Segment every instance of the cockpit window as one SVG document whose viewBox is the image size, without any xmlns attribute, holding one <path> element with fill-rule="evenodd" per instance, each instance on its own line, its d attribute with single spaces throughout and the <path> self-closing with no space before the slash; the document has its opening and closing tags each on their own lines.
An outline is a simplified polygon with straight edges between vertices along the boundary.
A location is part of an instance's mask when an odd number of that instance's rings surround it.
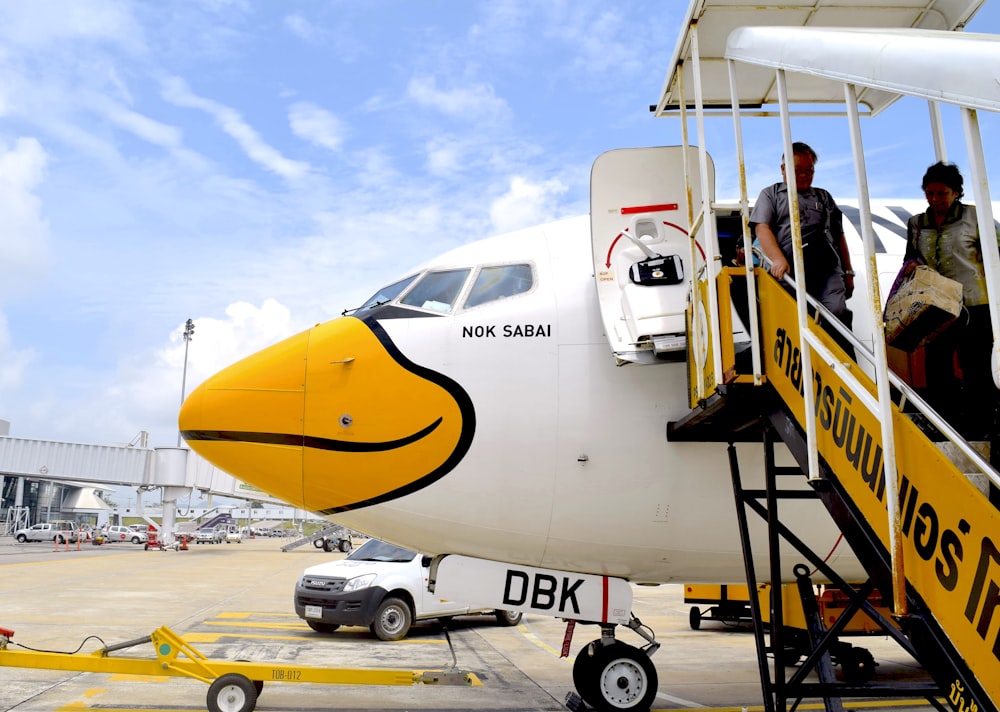
<svg viewBox="0 0 1000 712">
<path fill-rule="evenodd" d="M 470 273 L 469 269 L 428 272 L 400 301 L 401 304 L 430 310 L 443 313 L 448 313 L 452 311 L 456 300 Z"/>
<path fill-rule="evenodd" d="M 356 310 L 358 312 L 374 308 L 381 305 L 389 302 L 394 299 L 415 280 L 418 275 L 412 275 L 402 280 L 382 288 L 374 295 L 370 298 L 360 307 Z"/>
<path fill-rule="evenodd" d="M 533 283 L 532 271 L 529 264 L 515 264 L 484 267 L 479 272 L 464 306 L 469 308 L 529 291 Z"/>
</svg>

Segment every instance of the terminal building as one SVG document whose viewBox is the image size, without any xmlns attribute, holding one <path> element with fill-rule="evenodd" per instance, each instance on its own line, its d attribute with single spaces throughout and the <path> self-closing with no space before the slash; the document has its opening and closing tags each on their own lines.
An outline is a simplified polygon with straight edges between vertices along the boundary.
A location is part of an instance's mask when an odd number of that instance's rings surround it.
<svg viewBox="0 0 1000 712">
<path fill-rule="evenodd" d="M 97 445 L 16 438 L 10 436 L 10 422 L 0 419 L 0 534 L 8 535 L 22 528 L 50 520 L 70 520 L 82 525 L 99 526 L 107 524 L 154 523 L 166 532 L 174 532 L 178 516 L 186 520 L 198 519 L 214 512 L 226 511 L 235 519 L 263 529 L 297 528 L 301 522 L 316 519 L 309 512 L 292 507 L 260 490 L 234 479 L 185 447 L 149 448 L 147 433 L 141 432 L 126 445 Z M 135 491 L 125 506 L 116 503 L 116 495 L 123 487 Z M 206 499 L 204 506 L 191 504 Z"/>
</svg>

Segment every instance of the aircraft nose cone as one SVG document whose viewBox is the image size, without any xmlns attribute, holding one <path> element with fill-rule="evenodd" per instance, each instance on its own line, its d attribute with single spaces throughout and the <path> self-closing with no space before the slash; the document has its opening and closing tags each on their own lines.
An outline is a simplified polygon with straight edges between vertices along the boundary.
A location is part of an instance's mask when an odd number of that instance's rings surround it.
<svg viewBox="0 0 1000 712">
<path fill-rule="evenodd" d="M 221 469 L 289 503 L 302 504 L 302 465 L 303 407 L 305 395 L 305 376 L 309 335 L 306 331 L 241 360 L 203 382 L 183 403 L 178 418 L 180 431 L 193 450 Z"/>
<path fill-rule="evenodd" d="M 179 418 L 181 433 L 195 451 L 228 473 L 296 506 L 328 514 L 386 501 L 420 489 L 448 473 L 467 453 L 475 428 L 475 413 L 468 395 L 457 383 L 440 373 L 410 362 L 379 324 L 346 317 L 322 324 L 230 366 L 198 387 L 183 404 Z"/>
</svg>

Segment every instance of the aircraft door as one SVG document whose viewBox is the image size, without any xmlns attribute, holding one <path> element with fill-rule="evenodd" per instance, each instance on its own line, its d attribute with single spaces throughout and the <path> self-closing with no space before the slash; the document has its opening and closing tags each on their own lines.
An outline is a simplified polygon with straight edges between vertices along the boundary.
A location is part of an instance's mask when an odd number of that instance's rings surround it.
<svg viewBox="0 0 1000 712">
<path fill-rule="evenodd" d="M 604 329 L 616 359 L 640 363 L 684 360 L 687 345 L 685 314 L 691 276 L 704 265 L 704 254 L 699 246 L 692 266 L 682 146 L 611 150 L 599 156 L 593 165 L 591 177 L 591 221 L 594 270 Z M 688 164 L 695 215 L 701 210 L 701 200 L 697 148 L 688 147 Z"/>
</svg>

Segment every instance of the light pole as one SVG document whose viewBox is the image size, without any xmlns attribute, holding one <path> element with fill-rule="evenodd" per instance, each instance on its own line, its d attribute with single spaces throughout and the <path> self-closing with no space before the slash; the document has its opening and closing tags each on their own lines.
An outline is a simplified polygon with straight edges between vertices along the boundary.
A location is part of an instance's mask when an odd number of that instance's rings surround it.
<svg viewBox="0 0 1000 712">
<path fill-rule="evenodd" d="M 193 338 L 194 328 L 194 324 L 193 320 L 189 318 L 186 322 L 183 337 L 185 344 L 185 354 L 182 379 L 182 386 L 180 402 L 182 407 L 185 398 L 186 384 L 186 373 L 188 361 L 188 355 L 189 341 Z M 182 438 L 178 430 L 177 442 L 177 446 L 180 447 Z"/>
</svg>

